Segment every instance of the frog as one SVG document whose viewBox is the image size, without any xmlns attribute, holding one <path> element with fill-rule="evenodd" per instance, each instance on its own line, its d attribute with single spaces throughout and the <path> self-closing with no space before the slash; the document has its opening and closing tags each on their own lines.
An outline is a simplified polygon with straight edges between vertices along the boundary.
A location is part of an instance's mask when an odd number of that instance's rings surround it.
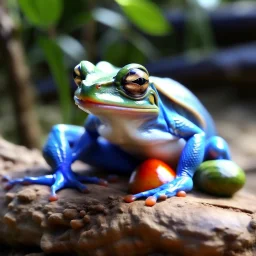
<svg viewBox="0 0 256 256">
<path fill-rule="evenodd" d="M 74 94 L 74 100 L 79 109 L 88 114 L 84 126 L 61 124 L 54 125 L 43 148 L 43 156 L 52 169 L 54 173 L 36 177 L 27 176 L 23 178 L 7 179 L 7 187 L 10 188 L 16 184 L 40 184 L 50 186 L 51 190 L 49 200 L 55 202 L 58 198 L 58 191 L 65 188 L 75 188 L 83 192 L 89 192 L 85 183 L 92 183 L 102 185 L 107 185 L 107 181 L 100 178 L 79 174 L 73 171 L 71 166 L 75 161 L 79 160 L 107 172 L 127 175 L 131 174 L 137 166 L 147 159 L 155 158 L 165 162 L 177 170 L 175 179 L 158 187 L 129 196 L 126 202 L 132 202 L 138 199 L 146 198 L 147 205 L 154 205 L 157 201 L 172 197 L 181 191 L 190 192 L 193 188 L 193 177 L 199 165 L 206 161 L 219 161 L 224 160 L 231 161 L 231 156 L 228 144 L 222 137 L 218 136 L 213 119 L 207 110 L 197 97 L 188 89 L 180 83 L 170 78 L 162 78 L 151 76 L 145 67 L 136 63 L 128 64 L 121 68 L 116 67 L 108 62 L 102 61 L 95 65 L 89 61 L 83 60 L 74 68 L 73 75 L 77 88 Z"/>
</svg>

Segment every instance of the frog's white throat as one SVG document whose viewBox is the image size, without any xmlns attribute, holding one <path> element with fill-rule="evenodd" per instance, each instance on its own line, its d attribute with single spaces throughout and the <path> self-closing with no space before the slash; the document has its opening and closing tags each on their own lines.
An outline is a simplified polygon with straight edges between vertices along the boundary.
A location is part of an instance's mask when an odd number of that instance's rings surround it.
<svg viewBox="0 0 256 256">
<path fill-rule="evenodd" d="M 120 146 L 125 151 L 142 159 L 155 158 L 162 160 L 174 167 L 177 163 L 181 152 L 184 146 L 184 141 L 173 135 L 152 125 L 157 123 L 157 117 L 153 115 L 147 115 L 143 116 L 137 115 L 128 115 L 124 114 L 116 115 L 110 115 L 98 116 L 101 121 L 97 129 L 101 137 L 105 138 L 111 143 Z"/>
<path fill-rule="evenodd" d="M 95 113 L 101 122 L 98 127 L 98 131 L 101 136 L 105 138 L 112 143 L 120 146 L 133 143 L 137 140 L 141 138 L 141 133 L 143 129 L 143 125 L 147 123 L 151 119 L 155 119 L 157 115 L 153 115 L 149 113 L 143 113 L 138 114 L 129 112 L 130 113 L 112 113 L 107 113 L 109 112 L 104 113 Z"/>
</svg>

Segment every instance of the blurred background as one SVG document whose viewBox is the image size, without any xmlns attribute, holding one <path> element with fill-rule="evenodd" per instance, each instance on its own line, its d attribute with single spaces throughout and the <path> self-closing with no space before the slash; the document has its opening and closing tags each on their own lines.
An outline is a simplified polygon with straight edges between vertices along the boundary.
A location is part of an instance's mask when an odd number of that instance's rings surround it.
<svg viewBox="0 0 256 256">
<path fill-rule="evenodd" d="M 133 62 L 144 64 L 152 75 L 171 77 L 183 83 L 194 92 L 203 101 L 214 117 L 221 134 L 228 140 L 237 162 L 247 170 L 256 170 L 256 140 L 255 136 L 256 122 L 255 108 L 256 56 L 256 1 L 200 0 L 79 0 L 0 0 L 0 135 L 13 142 L 30 147 L 41 147 L 52 125 L 58 123 L 83 124 L 86 115 L 74 105 L 72 97 L 75 87 L 72 77 L 72 69 L 82 60 L 88 60 L 94 63 L 105 59 L 118 67 Z"/>
</svg>

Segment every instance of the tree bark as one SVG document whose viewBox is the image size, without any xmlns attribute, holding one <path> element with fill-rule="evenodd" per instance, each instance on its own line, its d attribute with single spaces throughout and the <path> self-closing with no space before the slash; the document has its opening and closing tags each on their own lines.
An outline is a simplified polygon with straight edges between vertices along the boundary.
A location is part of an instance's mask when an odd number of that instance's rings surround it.
<svg viewBox="0 0 256 256">
<path fill-rule="evenodd" d="M 33 88 L 31 83 L 30 72 L 25 60 L 25 55 L 24 48 L 17 29 L 4 7 L 3 1 L 0 1 L 0 50 L 6 65 L 7 76 L 9 81 L 8 85 L 13 104 L 16 120 L 16 127 L 20 143 L 30 148 L 39 147 L 40 143 L 40 130 L 39 125 L 34 108 L 34 97 Z"/>
</svg>

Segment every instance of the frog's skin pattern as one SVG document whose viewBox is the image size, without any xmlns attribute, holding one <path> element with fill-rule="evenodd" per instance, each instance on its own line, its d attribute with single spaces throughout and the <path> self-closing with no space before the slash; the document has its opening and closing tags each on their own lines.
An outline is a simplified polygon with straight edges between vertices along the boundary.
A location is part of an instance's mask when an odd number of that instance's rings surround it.
<svg viewBox="0 0 256 256">
<path fill-rule="evenodd" d="M 159 198 L 175 196 L 179 191 L 190 191 L 193 187 L 193 176 L 198 166 L 204 161 L 210 159 L 231 159 L 227 143 L 220 137 L 216 136 L 216 132 L 212 118 L 197 98 L 186 88 L 174 80 L 167 78 L 150 77 L 146 68 L 138 64 L 130 64 L 120 69 L 106 62 L 100 62 L 96 66 L 87 61 L 83 61 L 74 68 L 74 80 L 78 86 L 74 99 L 79 108 L 89 113 L 84 127 L 60 124 L 54 126 L 43 149 L 43 153 L 45 158 L 54 171 L 54 174 L 37 177 L 28 177 L 8 181 L 8 187 L 18 183 L 25 183 L 42 184 L 51 186 L 51 201 L 57 200 L 56 191 L 66 187 L 73 187 L 83 191 L 88 191 L 83 182 L 105 184 L 102 180 L 95 177 L 80 176 L 71 170 L 71 164 L 77 160 L 81 160 L 93 166 L 106 170 L 123 174 L 129 174 L 143 161 L 149 158 L 155 158 L 162 160 L 176 169 L 177 176 L 174 180 L 154 189 L 133 195 L 133 199 L 152 196 L 155 200 Z"/>
</svg>

